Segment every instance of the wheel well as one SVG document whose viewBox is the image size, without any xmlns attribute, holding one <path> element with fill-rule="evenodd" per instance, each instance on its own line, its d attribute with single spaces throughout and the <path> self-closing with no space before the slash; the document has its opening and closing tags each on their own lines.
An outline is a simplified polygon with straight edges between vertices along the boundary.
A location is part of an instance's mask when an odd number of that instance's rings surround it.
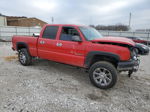
<svg viewBox="0 0 150 112">
<path fill-rule="evenodd" d="M 95 62 L 102 61 L 106 61 L 112 63 L 117 69 L 118 61 L 118 60 L 113 57 L 109 56 L 99 55 L 95 55 L 95 57 L 94 55 L 92 59 L 89 67 L 95 63 Z"/>
<path fill-rule="evenodd" d="M 17 43 L 17 51 L 18 51 L 23 48 L 24 48 L 28 49 L 27 45 L 24 43 Z"/>
</svg>

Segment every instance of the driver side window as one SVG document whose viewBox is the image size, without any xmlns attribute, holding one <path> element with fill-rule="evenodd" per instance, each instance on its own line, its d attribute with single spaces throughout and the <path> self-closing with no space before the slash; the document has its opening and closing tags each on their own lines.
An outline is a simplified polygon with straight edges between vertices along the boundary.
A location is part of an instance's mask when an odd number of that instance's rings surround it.
<svg viewBox="0 0 150 112">
<path fill-rule="evenodd" d="M 75 28 L 71 27 L 62 27 L 62 31 L 60 36 L 60 40 L 68 41 L 72 41 L 72 36 L 79 36 L 79 34 L 77 30 Z"/>
</svg>

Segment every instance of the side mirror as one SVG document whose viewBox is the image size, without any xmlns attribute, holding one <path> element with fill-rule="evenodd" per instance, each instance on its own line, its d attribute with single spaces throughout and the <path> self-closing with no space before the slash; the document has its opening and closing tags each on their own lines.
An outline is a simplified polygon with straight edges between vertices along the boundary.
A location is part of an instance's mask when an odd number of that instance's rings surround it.
<svg viewBox="0 0 150 112">
<path fill-rule="evenodd" d="M 33 33 L 34 38 L 35 37 L 39 37 L 40 34 L 38 33 Z"/>
<path fill-rule="evenodd" d="M 81 38 L 78 36 L 72 36 L 72 41 L 78 42 L 82 42 Z"/>
</svg>

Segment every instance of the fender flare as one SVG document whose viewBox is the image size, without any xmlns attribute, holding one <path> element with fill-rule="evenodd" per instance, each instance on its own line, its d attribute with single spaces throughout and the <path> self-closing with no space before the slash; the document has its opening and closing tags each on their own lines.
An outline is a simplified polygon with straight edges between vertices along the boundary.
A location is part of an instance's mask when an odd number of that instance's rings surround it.
<svg viewBox="0 0 150 112">
<path fill-rule="evenodd" d="M 28 52 L 29 52 L 29 48 L 27 43 L 23 42 L 17 42 L 16 44 L 16 48 L 17 52 L 19 49 L 19 45 L 21 45 L 25 46 L 25 49 L 26 47 Z"/>
<path fill-rule="evenodd" d="M 112 57 L 114 59 L 118 61 L 120 61 L 120 57 L 116 54 L 107 52 L 99 51 L 92 51 L 90 52 L 89 52 L 85 58 L 85 63 L 84 64 L 86 68 L 89 68 L 92 61 L 93 57 L 97 55 L 102 56 Z"/>
</svg>

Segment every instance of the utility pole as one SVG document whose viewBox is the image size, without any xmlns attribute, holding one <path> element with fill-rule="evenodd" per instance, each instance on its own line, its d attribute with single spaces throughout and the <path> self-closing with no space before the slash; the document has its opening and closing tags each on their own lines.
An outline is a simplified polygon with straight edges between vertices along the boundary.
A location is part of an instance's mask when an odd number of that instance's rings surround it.
<svg viewBox="0 0 150 112">
<path fill-rule="evenodd" d="M 51 19 L 53 25 L 54 20 L 53 16 Z"/>
<path fill-rule="evenodd" d="M 131 29 L 131 16 L 132 16 L 130 11 L 129 18 L 129 27 L 128 25 L 129 29 Z"/>
</svg>

